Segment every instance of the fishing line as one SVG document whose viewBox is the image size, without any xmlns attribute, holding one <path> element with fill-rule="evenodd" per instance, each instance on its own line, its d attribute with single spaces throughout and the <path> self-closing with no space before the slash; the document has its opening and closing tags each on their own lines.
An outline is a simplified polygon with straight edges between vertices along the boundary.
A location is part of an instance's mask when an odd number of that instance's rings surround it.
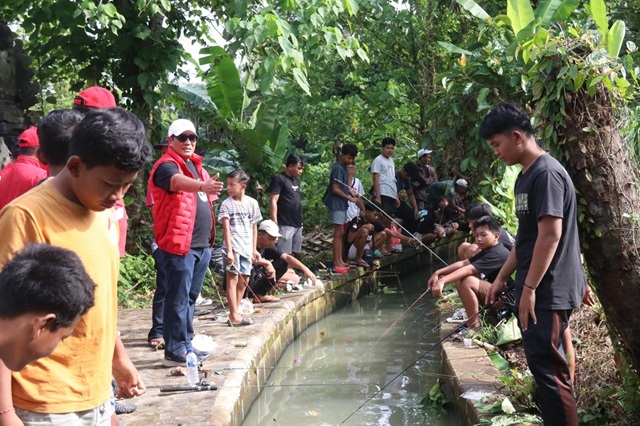
<svg viewBox="0 0 640 426">
<path fill-rule="evenodd" d="M 452 331 L 426 351 L 399 373 L 390 380 L 381 388 L 375 392 L 341 422 L 340 424 L 344 424 L 346 422 L 361 409 L 385 389 L 399 377 L 406 373 L 411 368 L 426 356 L 434 349 L 442 344 L 446 340 L 450 338 L 454 334 L 458 332 L 467 325 L 467 323 L 483 312 L 498 301 L 498 297 L 493 303 L 489 302 L 484 305 L 474 314 L 465 321 L 460 324 Z M 503 297 L 509 289 L 509 285 L 503 292 L 501 292 L 499 297 Z"/>
<path fill-rule="evenodd" d="M 401 229 L 409 236 L 419 243 L 419 245 L 426 249 L 446 266 L 450 265 L 446 262 L 431 249 L 420 240 L 411 233 L 375 203 L 371 200 L 363 195 L 358 195 L 379 211 Z M 334 178 L 334 181 L 339 183 L 348 188 L 352 188 L 344 182 Z"/>
<path fill-rule="evenodd" d="M 416 304 L 419 301 L 431 290 L 429 288 L 421 294 L 393 323 L 388 327 L 376 341 L 373 345 L 363 356 L 366 356 L 371 350 L 375 349 L 377 345 L 384 336 L 404 317 Z"/>
</svg>

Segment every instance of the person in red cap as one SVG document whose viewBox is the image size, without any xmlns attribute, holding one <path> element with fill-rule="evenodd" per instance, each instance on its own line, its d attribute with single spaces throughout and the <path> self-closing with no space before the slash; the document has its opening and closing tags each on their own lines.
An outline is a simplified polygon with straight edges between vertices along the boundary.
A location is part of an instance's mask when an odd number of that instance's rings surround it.
<svg viewBox="0 0 640 426">
<path fill-rule="evenodd" d="M 94 108 L 114 108 L 117 106 L 114 95 L 106 89 L 98 86 L 94 86 L 86 89 L 79 93 L 74 99 L 73 109 L 85 113 Z"/>
<path fill-rule="evenodd" d="M 0 209 L 13 200 L 31 189 L 39 182 L 47 177 L 48 173 L 45 167 L 41 162 L 39 158 L 39 141 L 36 127 L 32 126 L 21 134 L 18 141 L 19 149 L 19 155 L 11 167 L 4 172 L 0 181 Z"/>
<path fill-rule="evenodd" d="M 101 108 L 113 108 L 117 107 L 114 95 L 107 89 L 97 86 L 92 86 L 82 91 L 74 98 L 73 109 L 84 114 L 94 109 Z M 114 207 L 114 213 L 112 219 L 118 221 L 120 233 L 119 246 L 120 256 L 124 258 L 127 235 L 128 223 L 128 218 L 123 200 L 120 198 Z"/>
</svg>

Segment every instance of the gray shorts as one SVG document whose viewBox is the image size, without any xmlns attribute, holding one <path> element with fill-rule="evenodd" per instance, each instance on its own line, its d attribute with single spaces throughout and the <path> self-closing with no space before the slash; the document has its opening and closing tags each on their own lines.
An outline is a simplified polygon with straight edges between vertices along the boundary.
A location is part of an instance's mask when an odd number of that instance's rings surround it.
<svg viewBox="0 0 640 426">
<path fill-rule="evenodd" d="M 16 413 L 26 426 L 109 426 L 111 422 L 111 417 L 115 412 L 115 408 L 111 400 L 95 408 L 83 411 L 70 413 L 54 414 L 41 413 L 32 411 L 24 410 L 16 407 Z"/>
<path fill-rule="evenodd" d="M 346 210 L 342 211 L 338 211 L 327 209 L 329 218 L 331 224 L 338 225 L 342 225 L 346 223 L 347 214 Z"/>
<path fill-rule="evenodd" d="M 283 252 L 288 254 L 295 253 L 301 253 L 302 243 L 302 235 L 303 227 L 280 226 L 280 232 L 282 236 L 278 238 L 277 247 Z"/>
</svg>

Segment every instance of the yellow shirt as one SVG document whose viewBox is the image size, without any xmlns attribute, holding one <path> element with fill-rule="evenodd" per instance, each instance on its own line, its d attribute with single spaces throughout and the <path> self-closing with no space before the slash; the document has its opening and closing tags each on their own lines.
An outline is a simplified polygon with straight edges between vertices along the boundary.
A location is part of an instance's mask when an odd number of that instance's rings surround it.
<svg viewBox="0 0 640 426">
<path fill-rule="evenodd" d="M 0 211 L 0 265 L 4 265 L 13 255 L 29 242 L 44 242 L 69 249 L 77 253 L 89 274 L 96 284 L 95 297 L 95 306 L 81 319 L 72 336 L 64 340 L 50 356 L 34 362 L 18 373 L 13 374 L 12 388 L 14 405 L 23 409 L 45 413 L 65 413 L 81 411 L 94 408 L 108 401 L 111 395 L 110 383 L 116 334 L 117 308 L 117 282 L 119 271 L 118 234 L 117 222 L 112 219 L 110 211 L 94 212 L 65 198 L 49 182 L 42 184 L 23 196 L 15 200 Z"/>
</svg>

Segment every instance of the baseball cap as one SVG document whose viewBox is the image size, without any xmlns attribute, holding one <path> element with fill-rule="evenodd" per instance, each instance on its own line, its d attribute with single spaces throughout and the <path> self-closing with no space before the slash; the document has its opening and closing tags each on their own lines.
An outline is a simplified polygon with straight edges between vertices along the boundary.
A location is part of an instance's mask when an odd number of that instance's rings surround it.
<svg viewBox="0 0 640 426">
<path fill-rule="evenodd" d="M 421 149 L 418 151 L 417 158 L 421 158 L 422 156 L 428 154 L 430 154 L 434 151 L 427 149 Z"/>
<path fill-rule="evenodd" d="M 39 139 L 37 133 L 37 129 L 34 125 L 23 132 L 20 136 L 18 140 L 18 144 L 20 148 L 37 147 L 39 146 Z"/>
<path fill-rule="evenodd" d="M 458 179 L 455 183 L 456 185 L 461 186 L 465 188 L 469 187 L 468 186 L 468 182 L 464 179 Z"/>
<path fill-rule="evenodd" d="M 178 119 L 173 122 L 170 126 L 168 130 L 168 137 L 174 136 L 178 136 L 186 131 L 190 131 L 197 135 L 197 133 L 194 125 L 191 121 L 184 119 Z"/>
<path fill-rule="evenodd" d="M 270 236 L 275 237 L 282 237 L 282 236 L 279 232 L 279 228 L 277 224 L 273 221 L 268 219 L 260 223 L 258 230 L 267 232 Z"/>
<path fill-rule="evenodd" d="M 98 86 L 93 86 L 84 90 L 77 95 L 74 100 L 74 105 L 75 105 L 93 108 L 113 108 L 117 107 L 114 95 L 106 89 Z"/>
</svg>

